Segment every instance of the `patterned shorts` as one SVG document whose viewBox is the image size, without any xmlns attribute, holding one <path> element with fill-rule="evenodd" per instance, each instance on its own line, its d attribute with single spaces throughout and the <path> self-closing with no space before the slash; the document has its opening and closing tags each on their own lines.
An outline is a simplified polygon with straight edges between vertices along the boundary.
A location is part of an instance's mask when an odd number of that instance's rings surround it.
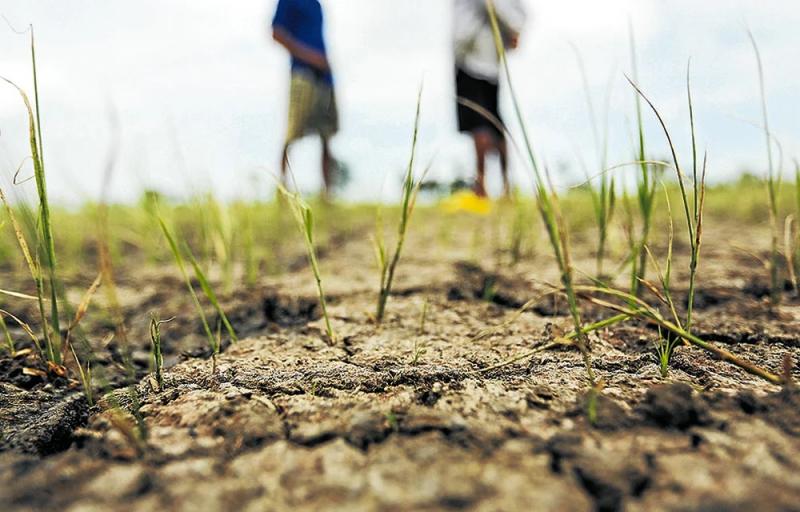
<svg viewBox="0 0 800 512">
<path fill-rule="evenodd" d="M 293 70 L 291 77 L 288 124 L 287 128 L 286 143 L 290 143 L 307 135 L 317 134 L 325 138 L 331 138 L 338 130 L 338 114 L 333 87 L 324 80 L 305 70 Z"/>
</svg>

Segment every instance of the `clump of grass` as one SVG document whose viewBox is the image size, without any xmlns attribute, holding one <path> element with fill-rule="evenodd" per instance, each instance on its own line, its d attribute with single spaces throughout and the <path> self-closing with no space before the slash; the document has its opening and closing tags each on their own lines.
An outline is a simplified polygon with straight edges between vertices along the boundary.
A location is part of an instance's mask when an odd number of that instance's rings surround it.
<svg viewBox="0 0 800 512">
<path fill-rule="evenodd" d="M 315 279 L 321 308 L 329 341 L 332 345 L 336 343 L 336 337 L 327 310 L 327 303 L 317 257 L 314 238 L 314 217 L 311 208 L 298 193 L 291 192 L 282 185 L 278 183 L 278 189 L 289 205 L 297 225 L 303 237 L 310 266 Z"/>
<path fill-rule="evenodd" d="M 772 136 L 770 129 L 766 96 L 764 73 L 762 60 L 759 48 L 752 32 L 748 30 L 748 35 L 756 58 L 764 133 L 765 133 L 768 165 L 766 183 L 771 233 L 771 255 L 769 261 L 770 289 L 770 298 L 773 305 L 780 301 L 780 291 L 781 287 L 779 282 L 778 265 L 780 259 L 778 244 L 779 234 L 777 197 L 780 189 L 780 172 L 775 170 L 772 148 Z"/>
<path fill-rule="evenodd" d="M 670 283 L 671 270 L 673 263 L 673 233 L 671 208 L 667 196 L 667 204 L 670 226 L 666 273 L 662 273 L 648 247 L 644 247 L 647 255 L 657 268 L 661 285 L 661 293 L 646 280 L 641 278 L 640 283 L 646 286 L 663 302 L 667 305 L 677 326 L 687 332 L 691 332 L 693 309 L 696 287 L 696 282 L 702 238 L 703 214 L 705 199 L 705 183 L 707 164 L 707 158 L 704 157 L 701 169 L 698 163 L 694 111 L 691 90 L 690 64 L 687 68 L 686 85 L 690 122 L 692 157 L 692 190 L 691 194 L 687 189 L 675 145 L 664 120 L 652 101 L 646 96 L 635 82 L 628 78 L 631 85 L 652 110 L 662 128 L 670 149 L 673 165 L 676 173 L 688 235 L 690 250 L 689 275 L 689 287 L 686 302 L 686 315 L 683 321 L 679 318 L 672 295 Z M 657 349 L 662 375 L 666 376 L 676 340 L 666 336 Z"/>
<path fill-rule="evenodd" d="M 43 153 L 37 72 L 33 29 L 31 25 L 31 57 L 33 76 L 35 110 L 31 105 L 29 98 L 23 90 L 10 80 L 2 79 L 15 88 L 21 96 L 28 115 L 29 141 L 39 204 L 38 214 L 37 247 L 41 247 L 49 283 L 49 292 L 50 306 L 49 325 L 43 313 L 43 328 L 46 345 L 46 357 L 52 363 L 60 365 L 62 361 L 62 348 L 58 306 L 58 284 L 56 276 L 56 255 L 51 213 L 48 198 Z M 38 251 L 34 265 L 29 264 L 33 261 L 29 251 L 25 256 L 37 285 L 37 294 L 39 298 L 40 310 L 44 313 L 44 285 Z M 19 241 L 24 238 L 18 225 L 14 225 Z"/>
<path fill-rule="evenodd" d="M 410 221 L 423 178 L 415 180 L 413 175 L 419 128 L 421 105 L 422 88 L 419 89 L 412 140 L 410 160 L 403 181 L 403 189 L 400 212 L 401 216 L 398 226 L 396 244 L 390 260 L 383 237 L 383 229 L 379 214 L 375 241 L 376 249 L 376 256 L 380 272 L 380 286 L 376 310 L 375 319 L 379 323 L 383 320 L 386 306 L 391 290 L 395 273 L 401 254 Z"/>
<path fill-rule="evenodd" d="M 590 353 L 588 339 L 584 330 L 574 286 L 573 270 L 570 257 L 568 233 L 559 206 L 558 197 L 545 170 L 540 169 L 514 89 L 499 25 L 492 0 L 485 0 L 494 35 L 498 55 L 506 80 L 517 120 L 519 124 L 527 152 L 527 156 L 535 178 L 535 187 L 538 210 L 545 226 L 561 276 L 561 280 L 577 335 L 574 341 L 583 358 L 592 394 L 596 389 L 596 380 Z"/>
<path fill-rule="evenodd" d="M 149 328 L 152 347 L 152 351 L 153 367 L 156 379 L 159 389 L 163 389 L 163 359 L 161 333 L 161 325 L 170 322 L 173 318 L 166 320 L 160 320 L 156 313 L 151 313 L 151 317 Z"/>
</svg>

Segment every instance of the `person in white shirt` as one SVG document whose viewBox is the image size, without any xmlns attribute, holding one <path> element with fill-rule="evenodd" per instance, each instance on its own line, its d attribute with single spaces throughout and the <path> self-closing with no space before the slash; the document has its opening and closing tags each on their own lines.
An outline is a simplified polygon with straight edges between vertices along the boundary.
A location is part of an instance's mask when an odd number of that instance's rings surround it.
<svg viewBox="0 0 800 512">
<path fill-rule="evenodd" d="M 478 196 L 486 197 L 485 178 L 485 159 L 495 151 L 499 156 L 505 195 L 511 194 L 507 168 L 507 147 L 504 134 L 498 123 L 502 124 L 498 104 L 500 64 L 490 19 L 485 0 L 453 0 L 453 37 L 456 74 L 457 108 L 459 132 L 470 134 L 476 147 L 477 175 L 473 190 Z M 494 7 L 504 44 L 508 50 L 516 49 L 527 15 L 521 0 L 493 0 Z"/>
</svg>

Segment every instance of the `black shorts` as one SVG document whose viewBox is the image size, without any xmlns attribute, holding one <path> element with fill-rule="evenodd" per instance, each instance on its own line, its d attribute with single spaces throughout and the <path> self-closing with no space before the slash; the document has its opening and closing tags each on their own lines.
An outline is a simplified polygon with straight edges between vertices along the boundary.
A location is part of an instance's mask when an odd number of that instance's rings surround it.
<svg viewBox="0 0 800 512">
<path fill-rule="evenodd" d="M 495 124 L 498 120 L 502 124 L 498 106 L 499 88 L 498 84 L 476 78 L 459 68 L 456 68 L 456 88 L 458 100 L 466 99 L 487 112 L 479 112 L 470 106 L 457 102 L 458 127 L 460 132 L 471 133 L 483 130 L 489 131 L 499 139 L 504 139 L 504 132 Z M 490 114 L 494 119 L 487 119 L 486 113 Z"/>
</svg>

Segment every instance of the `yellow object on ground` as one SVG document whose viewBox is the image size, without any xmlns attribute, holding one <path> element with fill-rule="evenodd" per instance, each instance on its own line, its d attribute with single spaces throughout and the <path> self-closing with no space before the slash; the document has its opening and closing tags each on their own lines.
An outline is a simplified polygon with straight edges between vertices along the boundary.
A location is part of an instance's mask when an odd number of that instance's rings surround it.
<svg viewBox="0 0 800 512">
<path fill-rule="evenodd" d="M 446 213 L 453 213 L 463 211 L 473 213 L 480 215 L 488 215 L 492 209 L 492 202 L 487 198 L 478 196 L 474 192 L 467 190 L 462 190 L 441 201 L 440 206 Z"/>
</svg>

